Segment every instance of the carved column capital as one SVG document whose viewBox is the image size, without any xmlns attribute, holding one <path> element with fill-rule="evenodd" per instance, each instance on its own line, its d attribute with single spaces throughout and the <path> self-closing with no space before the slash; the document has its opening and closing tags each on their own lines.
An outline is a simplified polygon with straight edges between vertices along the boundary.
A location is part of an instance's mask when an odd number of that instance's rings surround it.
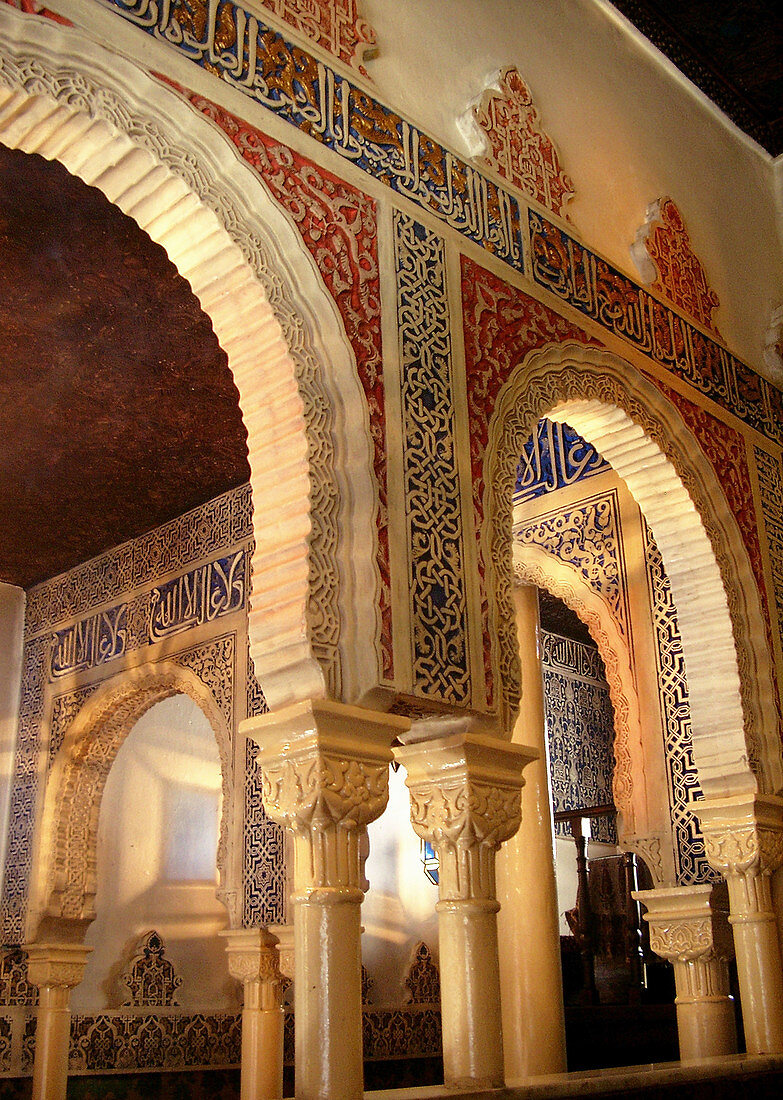
<svg viewBox="0 0 783 1100">
<path fill-rule="evenodd" d="M 688 962 L 713 959 L 730 960 L 734 955 L 733 943 L 726 912 L 714 906 L 714 887 L 710 885 L 698 885 L 655 889 L 635 892 L 633 896 L 647 907 L 645 918 L 650 927 L 650 944 L 655 953 L 672 962 Z"/>
<path fill-rule="evenodd" d="M 88 957 L 93 949 L 80 944 L 31 943 L 23 946 L 28 958 L 28 981 L 40 989 L 60 989 L 69 991 L 82 982 Z"/>
<path fill-rule="evenodd" d="M 283 976 L 280 970 L 276 936 L 263 927 L 247 929 L 232 929 L 219 933 L 225 938 L 230 975 L 244 985 L 246 1003 L 252 1001 L 254 1007 L 262 1009 L 277 1009 L 281 1003 Z"/>
<path fill-rule="evenodd" d="M 390 743 L 410 727 L 407 719 L 324 700 L 308 700 L 246 721 L 241 728 L 259 747 L 257 762 L 262 774 L 262 797 L 267 814 L 293 832 L 295 848 L 295 885 L 298 892 L 330 887 L 345 887 L 348 891 L 365 889 L 362 870 L 367 825 L 382 814 L 388 799 L 388 768 L 392 758 Z"/>
<path fill-rule="evenodd" d="M 732 924 L 761 921 L 773 924 L 775 920 L 771 894 L 771 874 L 783 864 L 783 799 L 771 796 L 744 794 L 722 799 L 706 799 L 696 804 L 695 808 L 701 824 L 707 857 L 712 866 L 726 876 L 730 896 Z"/>
<path fill-rule="evenodd" d="M 442 901 L 476 898 L 495 899 L 494 864 L 496 850 L 518 830 L 521 818 L 522 769 L 538 755 L 534 750 L 497 739 L 460 732 L 439 738 L 411 743 L 394 749 L 395 758 L 406 767 L 411 800 L 411 819 L 415 832 L 434 846 L 440 860 L 440 896 Z"/>
</svg>

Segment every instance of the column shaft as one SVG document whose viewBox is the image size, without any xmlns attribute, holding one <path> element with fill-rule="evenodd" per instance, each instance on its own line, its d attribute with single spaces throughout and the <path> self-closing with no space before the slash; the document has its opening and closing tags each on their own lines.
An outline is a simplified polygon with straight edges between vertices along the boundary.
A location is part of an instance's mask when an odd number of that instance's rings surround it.
<svg viewBox="0 0 783 1100">
<path fill-rule="evenodd" d="M 37 1012 L 32 1100 L 66 1100 L 70 1036 L 70 990 L 80 983 L 83 978 L 87 957 L 91 949 L 79 944 L 51 944 L 33 943 L 25 946 L 28 956 L 28 979 L 39 989 L 39 1004 Z"/>
<path fill-rule="evenodd" d="M 730 921 L 733 928 L 746 1046 L 749 1053 L 770 1053 L 783 1051 L 783 975 L 779 942 L 774 912 L 772 908 L 769 876 L 763 873 L 752 876 L 728 874 L 727 878 L 731 909 Z"/>
<path fill-rule="evenodd" d="M 519 715 L 511 740 L 536 749 L 540 755 L 527 766 L 522 794 L 520 830 L 501 847 L 497 857 L 498 934 L 505 1075 L 508 1082 L 522 1077 L 566 1071 L 565 1030 L 557 898 L 554 862 L 552 811 L 545 736 L 543 692 L 539 654 L 537 590 L 530 585 L 513 589 L 521 667 L 522 695 Z"/>
</svg>

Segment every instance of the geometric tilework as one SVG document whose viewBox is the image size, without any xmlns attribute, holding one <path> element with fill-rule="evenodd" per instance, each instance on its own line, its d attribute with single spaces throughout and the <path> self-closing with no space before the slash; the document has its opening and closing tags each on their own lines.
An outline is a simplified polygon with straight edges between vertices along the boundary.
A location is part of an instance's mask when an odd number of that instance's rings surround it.
<svg viewBox="0 0 783 1100">
<path fill-rule="evenodd" d="M 470 683 L 467 655 L 467 612 L 463 558 L 462 514 L 454 432 L 454 405 L 452 383 L 452 354 L 443 238 L 397 210 L 394 215 L 398 332 L 404 448 L 403 469 L 409 553 L 409 581 L 414 692 L 446 703 L 469 703 Z"/>
<path fill-rule="evenodd" d="M 758 475 L 763 515 L 771 562 L 775 605 L 777 610 L 778 628 L 783 639 L 783 478 L 780 461 L 760 448 L 755 447 L 755 456 Z"/>
<path fill-rule="evenodd" d="M 544 694 L 544 703 L 554 812 L 585 809 L 613 802 L 612 781 L 614 766 L 614 713 L 601 659 L 596 648 L 572 639 L 541 631 L 541 658 Z M 600 816 L 591 821 L 592 839 L 612 844 L 617 844 L 616 827 L 612 816 Z M 565 822 L 555 826 L 556 835 L 570 837 L 570 828 Z"/>
<path fill-rule="evenodd" d="M 287 920 L 286 905 L 287 900 L 285 850 L 285 828 L 267 816 L 263 805 L 261 789 L 261 773 L 256 764 L 258 747 L 249 739 L 246 748 L 246 765 L 244 822 L 243 907 L 242 922 L 244 927 L 252 927 L 264 924 L 285 924 Z"/>
<path fill-rule="evenodd" d="M 716 881 L 721 877 L 706 861 L 704 842 L 698 822 L 693 812 L 693 804 L 703 796 L 693 759 L 690 712 L 683 648 L 678 626 L 676 609 L 660 552 L 648 527 L 644 524 L 646 566 L 657 652 L 657 680 L 664 731 L 664 744 L 674 843 L 677 883 L 687 885 Z"/>
<path fill-rule="evenodd" d="M 518 470 L 514 499 L 515 505 L 533 499 L 609 469 L 609 465 L 598 452 L 567 424 L 555 423 L 545 418 L 540 421 L 524 446 Z"/>
<path fill-rule="evenodd" d="M 556 510 L 515 525 L 513 529 L 513 541 L 519 545 L 540 547 L 578 571 L 587 583 L 606 603 L 622 635 L 628 639 L 629 619 L 625 582 L 626 572 L 618 497 L 616 488 L 581 501 L 568 511 Z"/>
</svg>

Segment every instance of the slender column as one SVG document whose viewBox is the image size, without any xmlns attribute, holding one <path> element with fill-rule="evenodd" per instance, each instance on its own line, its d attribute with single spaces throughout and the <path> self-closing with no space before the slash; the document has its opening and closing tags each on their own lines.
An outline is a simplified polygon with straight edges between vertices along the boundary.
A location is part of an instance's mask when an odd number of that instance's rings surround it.
<svg viewBox="0 0 783 1100">
<path fill-rule="evenodd" d="M 276 937 L 263 927 L 225 931 L 220 934 L 225 937 L 230 974 L 243 984 L 244 995 L 242 1017 L 241 1080 L 240 1100 L 279 1100 L 283 1095 L 283 1033 L 284 1017 L 281 999 L 282 976 L 279 967 Z"/>
<path fill-rule="evenodd" d="M 459 733 L 436 739 L 411 743 L 394 749 L 395 757 L 407 768 L 413 826 L 418 835 L 431 843 L 439 859 L 439 930 L 443 1043 L 445 1083 L 448 1087 L 498 1087 L 503 1085 L 503 1056 L 497 930 L 498 905 L 495 886 L 495 851 L 519 828 L 522 769 L 536 754 L 530 749 L 495 739 Z"/>
<path fill-rule="evenodd" d="M 746 1045 L 749 1053 L 775 1053 L 783 1051 L 783 972 L 776 922 L 771 895 L 771 874 L 783 863 L 783 799 L 744 793 L 724 799 L 706 799 L 695 806 L 702 826 L 707 856 L 712 866 L 725 875 L 729 889 L 730 919 L 733 929 Z"/>
<path fill-rule="evenodd" d="M 650 942 L 653 951 L 672 962 L 675 976 L 677 1021 L 681 1061 L 737 1053 L 737 1041 L 733 999 L 729 994 L 728 962 L 733 954 L 731 932 L 724 912 L 712 906 L 714 889 L 710 884 L 656 889 L 636 892 L 633 896 L 647 907 L 645 918 L 650 926 Z"/>
<path fill-rule="evenodd" d="M 38 943 L 24 945 L 28 956 L 28 979 L 39 991 L 39 1003 L 37 1014 L 32 1100 L 65 1100 L 67 1087 L 70 1032 L 70 992 L 83 979 L 88 955 L 92 949 L 82 945 Z"/>
<path fill-rule="evenodd" d="M 388 799 L 388 771 L 391 741 L 409 728 L 409 720 L 332 702 L 309 700 L 247 721 L 242 728 L 258 743 L 264 805 L 269 815 L 292 831 L 294 842 L 295 1015 L 296 1023 L 296 1095 L 299 1100 L 361 1100 L 363 1093 L 363 1063 L 361 1000 L 360 907 L 365 889 L 364 862 L 367 851 L 367 824 L 381 815 Z"/>
<path fill-rule="evenodd" d="M 529 1076 L 566 1071 L 565 1031 L 558 912 L 555 874 L 552 811 L 545 733 L 543 691 L 539 650 L 539 623 L 537 590 L 531 586 L 517 586 L 513 592 L 520 652 L 522 693 L 519 715 L 512 736 L 512 742 L 533 747 L 540 756 L 527 766 L 521 798 L 521 824 L 518 832 L 503 845 L 497 855 L 498 934 L 505 1074 L 507 1082 Z"/>
</svg>

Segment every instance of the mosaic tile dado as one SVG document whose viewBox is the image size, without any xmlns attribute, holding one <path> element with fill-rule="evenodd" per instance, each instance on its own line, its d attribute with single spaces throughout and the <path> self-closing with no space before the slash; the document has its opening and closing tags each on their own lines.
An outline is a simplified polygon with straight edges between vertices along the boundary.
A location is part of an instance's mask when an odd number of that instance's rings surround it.
<svg viewBox="0 0 783 1100">
<path fill-rule="evenodd" d="M 403 472 L 409 553 L 409 577 L 414 692 L 449 703 L 464 703 L 470 700 L 470 680 L 467 650 L 468 626 L 463 560 L 464 556 L 459 477 L 455 446 L 451 339 L 445 271 L 445 247 L 442 238 L 397 210 L 394 215 L 398 334 L 401 371 L 401 398 L 404 440 Z"/>
<path fill-rule="evenodd" d="M 783 394 L 709 337 L 552 223 L 531 209 L 529 213 L 531 244 L 532 276 L 535 282 L 625 340 L 718 404 L 734 413 L 750 426 L 779 443 L 783 443 Z"/>
</svg>

